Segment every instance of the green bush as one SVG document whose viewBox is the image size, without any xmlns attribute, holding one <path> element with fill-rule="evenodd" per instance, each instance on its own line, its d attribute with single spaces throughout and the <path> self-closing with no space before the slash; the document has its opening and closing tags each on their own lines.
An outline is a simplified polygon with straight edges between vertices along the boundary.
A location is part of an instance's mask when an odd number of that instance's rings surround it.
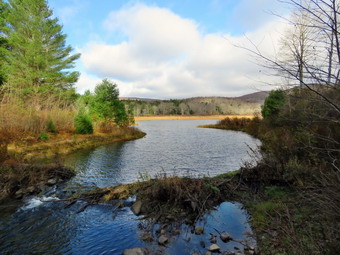
<svg viewBox="0 0 340 255">
<path fill-rule="evenodd" d="M 45 141 L 49 139 L 49 136 L 45 133 L 41 133 L 38 138 L 40 139 L 38 140 Z"/>
<path fill-rule="evenodd" d="M 53 121 L 51 120 L 49 120 L 47 124 L 47 129 L 46 127 L 47 132 L 53 133 L 57 133 L 57 130 Z"/>
<path fill-rule="evenodd" d="M 280 110 L 284 105 L 285 101 L 285 92 L 282 90 L 273 90 L 275 91 L 271 91 L 267 98 L 266 98 L 261 112 L 264 119 L 270 118 L 278 115 L 278 114 Z"/>
<path fill-rule="evenodd" d="M 92 134 L 93 132 L 93 126 L 91 118 L 86 114 L 81 113 L 77 115 L 76 114 L 75 121 L 75 132 L 78 134 Z"/>
</svg>

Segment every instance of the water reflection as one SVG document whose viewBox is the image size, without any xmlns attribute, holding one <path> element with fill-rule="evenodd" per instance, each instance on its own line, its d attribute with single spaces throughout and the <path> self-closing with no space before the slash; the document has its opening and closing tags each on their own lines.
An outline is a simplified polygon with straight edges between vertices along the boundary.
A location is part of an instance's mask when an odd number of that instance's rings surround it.
<svg viewBox="0 0 340 255">
<path fill-rule="evenodd" d="M 79 202 L 69 208 L 65 208 L 64 200 L 48 201 L 54 196 L 64 197 L 64 192 L 84 191 L 99 187 L 103 187 L 136 181 L 140 173 L 148 173 L 151 177 L 162 171 L 168 174 L 199 176 L 204 175 L 215 175 L 228 171 L 238 169 L 243 161 L 250 160 L 248 147 L 255 149 L 259 141 L 241 132 L 196 128 L 197 125 L 211 123 L 211 120 L 201 121 L 153 121 L 141 123 L 139 128 L 148 133 L 146 137 L 138 140 L 104 146 L 89 150 L 83 150 L 65 158 L 65 162 L 76 169 L 77 175 L 62 187 L 57 190 L 52 189 L 45 198 L 39 197 L 30 198 L 27 205 L 18 210 L 16 203 L 0 207 L 0 253 L 5 254 L 121 254 L 124 249 L 139 246 L 159 249 L 156 245 L 142 242 L 138 237 L 140 233 L 137 217 L 132 214 L 129 208 L 114 212 L 114 207 L 109 205 L 99 205 L 88 207 L 85 211 L 78 213 L 84 204 Z M 183 225 L 179 236 L 173 239 L 165 252 L 172 254 L 189 254 L 194 250 L 203 252 L 200 242 L 207 239 L 208 232 L 214 232 L 214 228 L 229 232 L 234 238 L 243 239 L 247 237 L 243 233 L 250 231 L 245 214 L 238 204 L 224 203 L 217 210 L 213 211 L 200 222 L 206 229 L 206 234 L 202 236 L 191 235 L 190 226 Z M 231 249 L 239 245 L 234 243 L 226 244 L 220 243 L 220 247 L 224 249 Z M 190 235 L 191 242 L 187 242 L 187 235 Z"/>
<path fill-rule="evenodd" d="M 241 166 L 243 162 L 251 160 L 249 153 L 261 143 L 258 140 L 242 132 L 197 128 L 198 125 L 206 124 L 212 122 L 212 120 L 189 120 L 187 121 L 148 121 L 140 123 L 139 128 L 148 134 L 145 138 L 128 142 L 102 146 L 93 150 L 81 151 L 69 156 L 65 159 L 65 163 L 75 168 L 79 174 L 70 182 L 69 188 L 73 185 L 83 186 L 87 187 L 94 186 L 102 187 L 137 181 L 141 173 L 153 177 L 162 171 L 169 175 L 214 176 L 229 171 L 236 170 Z"/>
</svg>

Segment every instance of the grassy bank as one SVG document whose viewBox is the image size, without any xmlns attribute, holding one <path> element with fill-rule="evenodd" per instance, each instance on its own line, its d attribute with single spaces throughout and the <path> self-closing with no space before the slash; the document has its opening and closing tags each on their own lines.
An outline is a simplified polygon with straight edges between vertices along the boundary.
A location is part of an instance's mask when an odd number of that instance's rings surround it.
<svg viewBox="0 0 340 255">
<path fill-rule="evenodd" d="M 135 128 L 131 127 L 120 128 L 116 127 L 105 133 L 96 132 L 95 134 L 91 134 L 83 135 L 66 132 L 54 134 L 49 132 L 46 139 L 40 139 L 33 136 L 24 137 L 9 144 L 3 148 L 2 162 L 0 164 L 0 202 L 15 198 L 20 199 L 28 195 L 36 194 L 45 191 L 48 186 L 57 184 L 71 178 L 74 174 L 73 170 L 63 167 L 58 161 L 60 156 L 71 153 L 77 150 L 94 147 L 115 142 L 126 141 L 141 138 L 146 134 Z M 43 159 L 51 159 L 56 163 L 48 164 L 42 164 L 38 162 Z"/>
<path fill-rule="evenodd" d="M 36 160 L 55 157 L 57 155 L 65 155 L 80 149 L 89 148 L 120 141 L 126 141 L 141 138 L 146 134 L 137 129 L 132 127 L 125 128 L 117 128 L 112 130 L 108 133 L 99 133 L 83 135 L 66 133 L 50 134 L 48 139 L 44 141 L 32 137 L 28 137 L 22 140 L 14 142 L 8 145 L 8 154 L 12 157 L 19 158 L 22 160 Z"/>
</svg>

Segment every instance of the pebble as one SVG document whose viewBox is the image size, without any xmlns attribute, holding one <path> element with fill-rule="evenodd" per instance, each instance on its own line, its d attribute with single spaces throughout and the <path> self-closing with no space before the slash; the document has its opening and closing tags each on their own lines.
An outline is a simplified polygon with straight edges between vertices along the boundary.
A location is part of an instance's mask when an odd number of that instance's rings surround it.
<svg viewBox="0 0 340 255">
<path fill-rule="evenodd" d="M 220 247 L 218 245 L 214 244 L 213 244 L 209 246 L 208 249 L 208 250 L 212 252 L 216 252 L 220 251 Z"/>
<path fill-rule="evenodd" d="M 194 231 L 196 235 L 200 235 L 204 233 L 204 228 L 201 226 L 196 226 L 195 229 L 195 231 Z"/>
</svg>

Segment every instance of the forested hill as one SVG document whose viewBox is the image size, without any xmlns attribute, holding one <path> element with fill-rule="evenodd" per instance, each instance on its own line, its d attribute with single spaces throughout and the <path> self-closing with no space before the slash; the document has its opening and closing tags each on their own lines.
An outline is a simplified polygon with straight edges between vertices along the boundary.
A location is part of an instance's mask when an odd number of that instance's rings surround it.
<svg viewBox="0 0 340 255">
<path fill-rule="evenodd" d="M 183 99 L 175 99 L 165 100 L 142 98 L 121 98 L 128 109 L 132 110 L 133 109 L 135 116 L 152 115 L 208 115 L 231 114 L 243 115 L 250 114 L 259 113 L 264 100 L 268 94 L 268 92 L 264 91 L 245 95 L 240 97 L 199 97 Z"/>
</svg>

